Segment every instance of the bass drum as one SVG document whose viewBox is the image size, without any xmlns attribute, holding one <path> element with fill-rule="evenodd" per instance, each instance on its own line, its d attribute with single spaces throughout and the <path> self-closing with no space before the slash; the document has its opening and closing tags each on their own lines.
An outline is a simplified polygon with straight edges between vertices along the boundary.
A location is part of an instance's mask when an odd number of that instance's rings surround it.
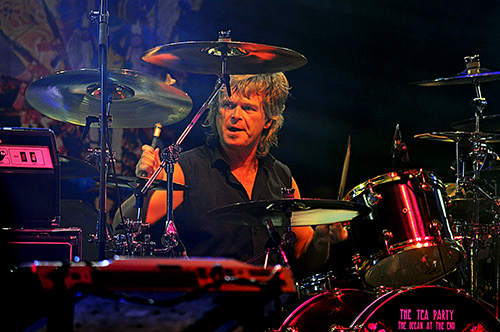
<svg viewBox="0 0 500 332">
<path fill-rule="evenodd" d="M 390 291 L 377 298 L 372 294 L 358 290 L 348 289 L 328 291 L 311 298 L 300 306 L 287 318 L 278 331 L 283 332 L 339 332 L 343 331 L 358 332 L 388 332 L 417 330 L 426 331 L 495 332 L 500 331 L 500 323 L 493 314 L 477 301 L 461 292 L 453 289 L 437 286 L 418 286 L 399 290 Z"/>
<path fill-rule="evenodd" d="M 351 330 L 366 332 L 398 331 L 407 330 L 478 332 L 491 332 L 500 331 L 500 323 L 491 312 L 478 302 L 472 298 L 459 291 L 439 286 L 420 286 L 389 292 L 380 297 L 367 307 L 350 325 Z"/>
<path fill-rule="evenodd" d="M 357 316 L 361 311 L 374 301 L 376 297 L 369 293 L 360 290 L 352 289 L 336 289 L 323 292 L 309 299 L 303 303 L 288 316 L 278 331 L 283 332 L 294 332 L 321 331 L 328 332 L 348 326 Z"/>
</svg>

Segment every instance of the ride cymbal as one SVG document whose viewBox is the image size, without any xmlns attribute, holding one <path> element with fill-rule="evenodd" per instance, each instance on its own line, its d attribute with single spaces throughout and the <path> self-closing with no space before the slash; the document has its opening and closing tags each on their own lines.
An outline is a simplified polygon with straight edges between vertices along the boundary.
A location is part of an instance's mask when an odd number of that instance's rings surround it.
<svg viewBox="0 0 500 332">
<path fill-rule="evenodd" d="M 113 128 L 141 128 L 154 127 L 156 123 L 166 126 L 176 123 L 184 119 L 190 112 L 192 108 L 192 100 L 186 93 L 163 82 L 153 77 L 130 70 L 124 69 L 110 69 L 108 86 L 112 101 L 110 107 Z M 100 75 L 98 70 L 90 69 L 63 71 L 40 79 L 32 83 L 26 90 L 26 100 L 39 112 L 49 117 L 60 121 L 84 126 L 88 116 L 100 117 L 101 105 Z"/>
<path fill-rule="evenodd" d="M 467 140 L 472 141 L 475 139 L 480 140 L 487 143 L 495 143 L 500 142 L 500 134 L 489 133 L 485 133 L 479 132 L 480 133 L 472 132 L 457 131 L 453 132 L 435 132 L 420 134 L 415 135 L 414 138 L 418 138 L 437 141 L 448 142 L 459 142 Z"/>
<path fill-rule="evenodd" d="M 296 52 L 286 48 L 251 43 L 222 40 L 217 41 L 207 41 L 201 42 L 193 41 L 174 43 L 159 46 L 144 52 L 141 58 L 145 61 L 149 63 L 179 71 L 184 72 L 209 75 L 216 74 L 221 74 L 222 55 L 227 54 L 226 74 L 253 74 L 281 72 L 293 70 L 303 66 L 307 63 L 307 59 L 302 55 Z"/>
<path fill-rule="evenodd" d="M 277 199 L 279 200 L 257 201 L 238 203 L 212 210 L 207 213 L 207 217 L 216 220 L 234 224 L 255 227 L 261 227 L 265 226 L 264 221 L 270 217 L 275 227 L 288 226 L 286 218 L 287 213 L 291 213 L 291 226 L 309 226 L 336 223 L 349 221 L 356 217 L 368 215 L 372 209 L 364 205 L 345 201 L 315 199 Z"/>
</svg>

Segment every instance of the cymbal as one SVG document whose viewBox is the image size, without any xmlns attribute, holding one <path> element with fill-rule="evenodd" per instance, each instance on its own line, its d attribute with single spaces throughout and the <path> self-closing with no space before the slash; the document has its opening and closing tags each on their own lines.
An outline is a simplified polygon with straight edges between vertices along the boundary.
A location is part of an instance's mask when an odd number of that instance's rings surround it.
<svg viewBox="0 0 500 332">
<path fill-rule="evenodd" d="M 479 84 L 485 82 L 500 80 L 500 72 L 496 71 L 491 71 L 487 69 L 483 68 L 478 68 L 478 73 L 470 74 L 468 70 L 466 70 L 456 75 L 429 80 L 413 83 L 419 86 L 442 86 L 449 85 L 472 84 Z"/>
<path fill-rule="evenodd" d="M 500 132 L 500 115 L 496 115 L 484 116 L 480 119 L 480 129 L 487 132 L 491 132 L 495 133 Z M 459 121 L 451 124 L 451 127 L 456 130 L 471 131 L 475 131 L 475 124 L 476 118 L 470 118 L 468 119 Z"/>
<path fill-rule="evenodd" d="M 346 201 L 315 199 L 277 199 L 279 200 L 257 201 L 238 203 L 212 210 L 207 213 L 207 217 L 216 220 L 238 225 L 242 225 L 254 227 L 260 227 L 265 226 L 264 221 L 270 217 L 275 227 L 288 226 L 285 216 L 289 210 L 292 214 L 291 219 L 291 226 L 310 226 L 349 221 L 356 217 L 368 215 L 371 210 L 368 206 Z"/>
<path fill-rule="evenodd" d="M 198 74 L 221 74 L 222 52 L 223 48 L 227 46 L 227 51 L 226 74 L 249 74 L 270 73 L 293 70 L 303 66 L 307 63 L 307 59 L 302 55 L 292 50 L 285 48 L 252 43 L 232 41 L 207 41 L 203 42 L 191 41 L 186 42 L 172 43 L 153 48 L 143 53 L 141 58 L 145 61 L 149 63 L 179 71 Z"/>
<path fill-rule="evenodd" d="M 487 143 L 495 143 L 500 142 L 500 134 L 488 133 L 480 133 L 460 131 L 453 132 L 435 132 L 420 134 L 415 135 L 414 138 L 418 138 L 437 141 L 448 142 L 459 142 L 467 140 L 472 141 L 473 138 L 476 137 Z"/>
<path fill-rule="evenodd" d="M 124 176 L 118 176 L 116 177 L 112 175 L 108 175 L 107 180 L 109 184 L 117 184 L 119 187 L 135 189 L 140 185 L 144 185 L 149 179 L 144 178 Z M 167 181 L 157 179 L 153 181 L 153 182 L 149 189 L 150 190 L 167 190 Z M 190 189 L 187 186 L 177 183 L 173 183 L 173 191 L 182 191 Z M 97 176 L 92 178 L 94 181 L 99 182 L 100 178 Z"/>
<path fill-rule="evenodd" d="M 66 180 L 70 180 L 80 178 L 84 178 L 92 176 L 98 173 L 97 169 L 91 164 L 83 160 L 67 156 L 59 155 L 59 161 L 61 168 L 61 179 Z"/>
<path fill-rule="evenodd" d="M 192 108 L 192 100 L 186 93 L 155 78 L 128 69 L 110 69 L 108 86 L 112 95 L 112 102 L 110 108 L 113 119 L 112 128 L 139 128 L 154 127 L 157 122 L 164 126 L 179 122 L 189 114 Z M 90 69 L 63 71 L 40 79 L 32 83 L 26 90 L 26 98 L 31 105 L 42 114 L 57 120 L 78 125 L 85 125 L 88 116 L 100 117 L 101 109 L 100 92 L 100 75 L 98 70 Z"/>
</svg>

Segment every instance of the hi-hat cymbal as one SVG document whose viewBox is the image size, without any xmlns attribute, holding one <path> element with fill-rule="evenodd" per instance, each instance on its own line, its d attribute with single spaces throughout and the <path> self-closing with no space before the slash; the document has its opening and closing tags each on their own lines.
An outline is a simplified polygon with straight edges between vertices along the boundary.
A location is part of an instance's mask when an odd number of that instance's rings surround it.
<svg viewBox="0 0 500 332">
<path fill-rule="evenodd" d="M 112 118 L 112 128 L 141 128 L 154 127 L 157 122 L 165 126 L 181 121 L 188 115 L 192 108 L 192 100 L 186 93 L 163 82 L 153 77 L 130 70 L 123 69 L 119 70 L 109 69 L 109 86 L 112 99 L 110 107 Z M 101 113 L 100 88 L 100 75 L 98 70 L 90 69 L 83 69 L 74 71 L 63 71 L 40 79 L 32 83 L 26 91 L 26 98 L 31 105 L 42 114 L 60 121 L 85 126 L 87 117 L 92 116 L 99 118 Z"/>
<path fill-rule="evenodd" d="M 223 41 L 209 41 L 201 42 L 193 41 L 174 43 L 164 45 L 156 47 L 147 51 L 142 55 L 142 59 L 149 63 L 179 71 L 198 74 L 221 74 L 222 55 L 225 49 L 227 55 L 226 74 L 251 74 L 268 73 L 289 71 L 301 67 L 307 63 L 307 59 L 302 55 L 296 52 L 286 48 L 251 43 L 232 41 Z"/>
<path fill-rule="evenodd" d="M 287 221 L 285 217 L 287 212 L 291 212 L 291 226 L 309 226 L 349 221 L 356 217 L 368 215 L 372 209 L 364 205 L 345 201 L 315 199 L 283 199 L 279 200 L 257 201 L 238 203 L 212 210 L 207 213 L 207 217 L 211 219 L 239 225 L 244 225 L 254 227 L 260 227 L 265 226 L 264 221 L 270 217 L 274 225 L 278 227 L 287 226 Z"/>
<path fill-rule="evenodd" d="M 500 115 L 491 115 L 487 116 L 483 116 L 480 120 L 480 129 L 489 132 L 496 133 L 500 132 Z M 468 119 L 459 121 L 451 124 L 451 127 L 456 130 L 471 131 L 475 131 L 475 126 L 476 118 L 470 118 Z"/>
<path fill-rule="evenodd" d="M 477 69 L 478 73 L 470 74 L 468 70 L 462 72 L 456 75 L 429 80 L 413 83 L 419 86 L 442 86 L 449 85 L 472 84 L 479 84 L 485 82 L 500 80 L 500 72 L 496 71 L 491 71 L 484 68 Z"/>
<path fill-rule="evenodd" d="M 457 131 L 453 132 L 435 132 L 420 134 L 415 135 L 414 137 L 424 139 L 437 141 L 448 142 L 461 142 L 467 140 L 472 141 L 475 139 L 477 139 L 487 143 L 495 143 L 500 142 L 500 134 L 489 133 L 485 133 L 479 132 L 480 133 L 472 132 Z"/>
<path fill-rule="evenodd" d="M 145 178 L 122 176 L 117 176 L 109 175 L 107 178 L 108 184 L 117 184 L 119 187 L 135 189 L 140 185 L 142 186 L 149 180 Z M 167 190 L 167 181 L 157 179 L 152 182 L 152 184 L 148 190 Z M 173 187 L 173 191 L 181 191 L 188 190 L 188 187 L 174 182 Z M 99 182 L 99 176 L 97 176 L 92 178 L 94 181 Z"/>
</svg>

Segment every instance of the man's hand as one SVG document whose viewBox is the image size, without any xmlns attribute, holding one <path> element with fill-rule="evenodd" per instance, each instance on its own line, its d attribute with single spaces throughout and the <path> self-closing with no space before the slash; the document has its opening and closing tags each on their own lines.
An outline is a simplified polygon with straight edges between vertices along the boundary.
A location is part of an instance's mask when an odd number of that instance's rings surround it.
<svg viewBox="0 0 500 332">
<path fill-rule="evenodd" d="M 159 155 L 160 148 L 153 149 L 150 145 L 142 145 L 142 154 L 136 166 L 135 174 L 139 177 L 150 177 L 159 166 L 161 162 Z"/>
<path fill-rule="evenodd" d="M 318 240 L 322 240 L 331 244 L 339 243 L 346 240 L 348 236 L 347 229 L 340 223 L 334 223 L 326 225 L 318 225 L 315 229 L 314 238 Z"/>
</svg>

